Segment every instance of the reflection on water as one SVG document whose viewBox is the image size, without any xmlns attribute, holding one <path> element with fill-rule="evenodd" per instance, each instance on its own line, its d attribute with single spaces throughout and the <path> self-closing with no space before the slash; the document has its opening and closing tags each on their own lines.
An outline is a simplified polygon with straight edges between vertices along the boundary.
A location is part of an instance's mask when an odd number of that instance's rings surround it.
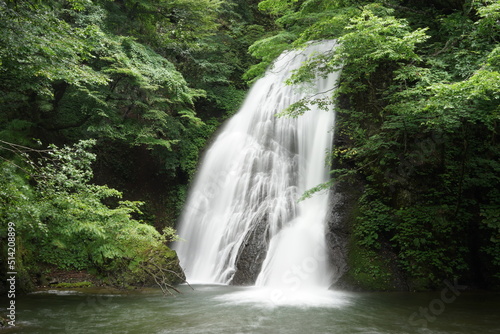
<svg viewBox="0 0 500 334">
<path fill-rule="evenodd" d="M 446 334 L 500 333 L 499 326 L 500 294 L 464 292 L 451 303 L 447 303 L 438 315 L 422 312 L 431 305 L 433 300 L 440 298 L 439 293 L 351 293 L 330 291 L 314 292 L 308 295 L 286 296 L 279 290 L 266 290 L 253 287 L 237 287 L 197 285 L 194 291 L 185 286 L 181 287 L 183 293 L 174 297 L 163 297 L 159 290 L 138 293 L 118 294 L 107 291 L 89 293 L 77 292 L 64 292 L 55 290 L 18 297 L 17 326 L 2 333 L 128 333 L 132 334 L 161 333 L 285 333 L 343 333 Z M 420 318 L 410 318 L 416 311 Z M 0 312 L 5 313 L 5 306 Z"/>
</svg>

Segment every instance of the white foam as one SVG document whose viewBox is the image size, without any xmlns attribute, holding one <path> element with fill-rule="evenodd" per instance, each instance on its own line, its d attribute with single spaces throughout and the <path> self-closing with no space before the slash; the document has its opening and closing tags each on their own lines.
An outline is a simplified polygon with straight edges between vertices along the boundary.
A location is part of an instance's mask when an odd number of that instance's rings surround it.
<svg viewBox="0 0 500 334">
<path fill-rule="evenodd" d="M 221 295 L 214 298 L 215 300 L 234 305 L 247 304 L 268 308 L 289 306 L 292 307 L 301 307 L 308 308 L 312 307 L 333 308 L 337 308 L 351 304 L 351 298 L 349 294 L 344 292 L 320 289 L 305 289 L 295 290 L 284 288 L 272 287 L 250 287 L 240 291 L 234 292 Z"/>
</svg>

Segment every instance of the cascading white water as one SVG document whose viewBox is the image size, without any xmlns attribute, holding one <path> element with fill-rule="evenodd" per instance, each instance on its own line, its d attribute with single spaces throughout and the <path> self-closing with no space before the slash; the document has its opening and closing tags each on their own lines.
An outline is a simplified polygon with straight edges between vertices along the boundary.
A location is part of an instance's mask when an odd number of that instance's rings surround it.
<svg viewBox="0 0 500 334">
<path fill-rule="evenodd" d="M 174 245 L 190 282 L 230 283 L 238 269 L 242 250 L 251 242 L 256 243 L 265 259 L 255 259 L 259 271 L 255 284 L 259 286 L 287 286 L 292 289 L 311 287 L 328 287 L 331 279 L 325 236 L 325 222 L 328 200 L 328 193 L 317 193 L 311 198 L 298 202 L 298 198 L 305 191 L 329 179 L 325 162 L 326 154 L 331 147 L 333 139 L 334 112 L 313 109 L 298 118 L 276 117 L 277 113 L 284 111 L 289 105 L 307 96 L 318 98 L 330 94 L 336 82 L 338 74 L 333 72 L 327 78 L 318 77 L 314 86 L 291 86 L 284 83 L 294 69 L 298 68 L 312 54 L 326 52 L 335 47 L 335 41 L 326 41 L 319 43 L 313 43 L 304 50 L 286 52 L 280 56 L 262 78 L 255 83 L 238 113 L 227 123 L 203 159 L 200 170 L 193 185 L 180 222 L 179 235 L 185 240 Z"/>
</svg>

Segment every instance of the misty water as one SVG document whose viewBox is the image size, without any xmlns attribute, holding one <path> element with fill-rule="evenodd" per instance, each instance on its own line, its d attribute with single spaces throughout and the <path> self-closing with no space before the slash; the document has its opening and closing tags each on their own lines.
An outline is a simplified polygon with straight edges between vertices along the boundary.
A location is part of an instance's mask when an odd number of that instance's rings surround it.
<svg viewBox="0 0 500 334">
<path fill-rule="evenodd" d="M 304 301 L 298 304 L 273 303 L 280 300 L 273 297 L 258 301 L 254 297 L 273 292 L 254 287 L 238 287 L 218 285 L 194 285 L 192 290 L 187 286 L 181 286 L 182 294 L 165 297 L 157 290 L 119 294 L 103 291 L 90 293 L 55 290 L 31 294 L 17 298 L 17 326 L 2 333 L 72 333 L 127 333 L 131 334 L 164 333 L 184 333 L 188 334 L 205 333 L 223 334 L 228 333 L 285 333 L 344 333 L 439 334 L 477 334 L 500 333 L 500 295 L 489 292 L 471 292 L 458 290 L 457 296 L 444 283 L 443 290 L 433 293 L 361 293 L 325 291 L 322 297 L 314 301 Z"/>
<path fill-rule="evenodd" d="M 296 288 L 298 283 L 303 287 L 328 289 L 335 271 L 329 266 L 326 224 L 329 194 L 325 191 L 305 200 L 297 200 L 305 191 L 327 181 L 329 177 L 326 161 L 327 153 L 332 148 L 335 113 L 333 106 L 321 109 L 315 104 L 309 104 L 310 110 L 299 117 L 277 117 L 291 105 L 303 99 L 328 99 L 334 89 L 338 76 L 337 72 L 315 78 L 308 84 L 287 85 L 286 81 L 306 60 L 332 51 L 336 46 L 336 41 L 328 40 L 309 44 L 305 50 L 285 51 L 253 86 L 240 109 L 222 129 L 206 153 L 192 187 L 180 221 L 178 233 L 185 240 L 174 245 L 189 281 L 220 283 L 255 284 L 259 286 Z M 300 283 L 293 277 L 283 277 L 283 273 L 293 273 L 295 267 L 308 272 L 300 277 Z"/>
</svg>

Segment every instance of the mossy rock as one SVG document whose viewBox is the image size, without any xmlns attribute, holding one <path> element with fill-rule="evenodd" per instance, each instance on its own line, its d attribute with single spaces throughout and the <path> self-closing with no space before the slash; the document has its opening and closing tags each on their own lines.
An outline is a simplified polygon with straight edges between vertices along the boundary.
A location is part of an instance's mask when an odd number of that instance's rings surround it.
<svg viewBox="0 0 500 334">
<path fill-rule="evenodd" d="M 139 261 L 132 263 L 128 266 L 118 271 L 108 272 L 104 274 L 107 276 L 102 278 L 103 282 L 119 287 L 126 288 L 130 286 L 134 287 L 155 286 L 160 282 L 172 285 L 180 284 L 185 282 L 185 275 L 179 263 L 179 260 L 175 251 L 164 245 L 150 252 L 145 256 L 143 261 Z"/>
<path fill-rule="evenodd" d="M 344 289 L 358 291 L 394 291 L 409 290 L 404 278 L 399 271 L 391 261 L 391 254 L 382 250 L 379 252 L 360 246 L 355 239 L 351 239 L 348 248 L 348 265 L 349 269 L 337 283 L 336 286 Z"/>
<path fill-rule="evenodd" d="M 58 288 L 81 288 L 92 287 L 93 285 L 93 283 L 92 282 L 84 281 L 82 282 L 66 282 L 55 284 L 54 283 L 53 287 Z"/>
</svg>

